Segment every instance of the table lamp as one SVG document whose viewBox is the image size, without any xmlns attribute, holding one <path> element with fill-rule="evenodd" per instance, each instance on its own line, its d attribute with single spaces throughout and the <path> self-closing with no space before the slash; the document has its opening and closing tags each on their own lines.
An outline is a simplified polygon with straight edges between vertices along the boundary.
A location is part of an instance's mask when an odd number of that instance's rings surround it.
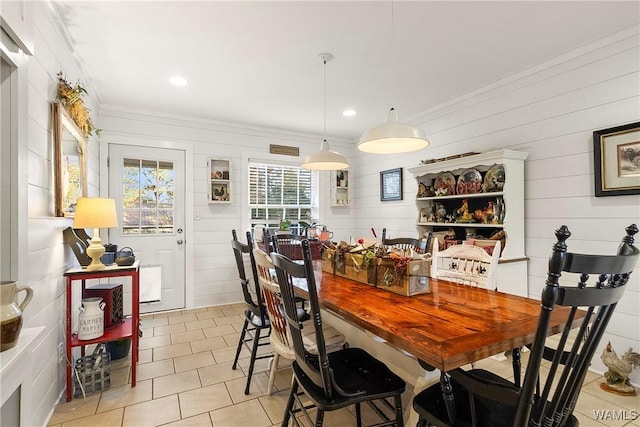
<svg viewBox="0 0 640 427">
<path fill-rule="evenodd" d="M 73 224 L 73 228 L 93 228 L 93 235 L 90 241 L 90 245 L 86 250 L 87 255 L 92 259 L 91 263 L 87 266 L 87 270 L 93 271 L 105 269 L 105 265 L 100 261 L 100 257 L 105 253 L 105 249 L 101 242 L 99 231 L 100 228 L 108 228 L 117 227 L 118 223 L 115 203 L 115 199 L 101 198 L 79 198 L 76 207 Z"/>
</svg>

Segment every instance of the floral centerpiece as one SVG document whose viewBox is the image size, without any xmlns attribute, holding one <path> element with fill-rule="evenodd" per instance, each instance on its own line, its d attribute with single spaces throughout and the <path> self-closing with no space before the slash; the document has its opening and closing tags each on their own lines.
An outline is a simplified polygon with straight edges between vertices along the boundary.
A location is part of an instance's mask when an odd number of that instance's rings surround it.
<svg viewBox="0 0 640 427">
<path fill-rule="evenodd" d="M 89 111 L 83 102 L 83 96 L 88 93 L 85 88 L 81 85 L 79 81 L 74 85 L 70 84 L 64 77 L 64 73 L 58 72 L 57 99 L 63 106 L 85 137 L 93 135 L 94 133 L 99 134 L 100 130 L 95 127 L 89 114 Z"/>
</svg>

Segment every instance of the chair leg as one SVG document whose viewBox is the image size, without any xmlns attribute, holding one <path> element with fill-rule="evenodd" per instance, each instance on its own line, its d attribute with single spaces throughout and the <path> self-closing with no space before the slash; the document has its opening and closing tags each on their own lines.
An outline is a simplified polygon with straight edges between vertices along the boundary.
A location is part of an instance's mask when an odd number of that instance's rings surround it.
<svg viewBox="0 0 640 427">
<path fill-rule="evenodd" d="M 398 427 L 403 427 L 404 423 L 403 418 L 403 411 L 401 395 L 399 394 L 395 396 L 394 397 L 394 402 L 396 418 L 396 423 Z"/>
<path fill-rule="evenodd" d="M 291 417 L 296 394 L 297 393 L 298 385 L 296 378 L 293 375 L 292 382 L 292 386 L 291 384 L 290 392 L 286 407 L 285 406 L 284 416 L 283 420 L 280 427 L 287 427 L 289 422 L 290 417 Z"/>
<path fill-rule="evenodd" d="M 248 320 L 245 319 L 243 327 L 240 336 L 236 353 L 233 365 L 232 364 L 232 369 L 235 370 L 237 366 L 237 362 L 243 345 L 248 326 Z"/>
<path fill-rule="evenodd" d="M 355 405 L 356 419 L 357 427 L 362 427 L 361 407 L 361 406 L 360 402 L 356 403 Z"/>
<path fill-rule="evenodd" d="M 315 423 L 314 426 L 315 427 L 322 427 L 323 423 L 324 415 L 324 410 L 322 410 L 318 408 L 317 410 Z"/>
<path fill-rule="evenodd" d="M 268 382 L 267 395 L 272 395 L 273 388 L 277 371 L 280 355 L 276 352 L 274 352 L 274 356 L 270 361 L 271 365 L 269 381 Z"/>
<path fill-rule="evenodd" d="M 244 394 L 247 395 L 250 393 L 250 385 L 254 368 L 260 337 L 261 339 L 261 328 L 256 328 L 254 332 L 252 350 L 250 360 L 249 368 L 247 376 L 247 382 Z"/>
</svg>

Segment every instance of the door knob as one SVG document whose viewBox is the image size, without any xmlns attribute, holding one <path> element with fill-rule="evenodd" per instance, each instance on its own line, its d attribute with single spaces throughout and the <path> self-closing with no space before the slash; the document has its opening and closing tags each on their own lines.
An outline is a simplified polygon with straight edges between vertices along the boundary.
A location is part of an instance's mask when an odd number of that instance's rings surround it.
<svg viewBox="0 0 640 427">
<path fill-rule="evenodd" d="M 180 245 L 181 245 L 185 242 L 181 239 L 179 239 L 178 241 L 177 239 L 177 244 Z"/>
</svg>

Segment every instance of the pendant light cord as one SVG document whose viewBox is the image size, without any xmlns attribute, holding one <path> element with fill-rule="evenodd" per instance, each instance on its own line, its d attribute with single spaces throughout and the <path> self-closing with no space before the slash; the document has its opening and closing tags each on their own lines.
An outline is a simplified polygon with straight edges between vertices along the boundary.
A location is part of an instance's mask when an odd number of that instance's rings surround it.
<svg viewBox="0 0 640 427">
<path fill-rule="evenodd" d="M 391 59 L 390 57 L 391 65 L 391 70 L 390 77 L 391 75 L 392 106 L 392 110 L 395 106 L 395 101 L 397 97 L 395 91 L 395 53 L 394 44 L 395 40 L 394 35 L 394 4 L 393 0 L 391 0 Z"/>
<path fill-rule="evenodd" d="M 325 141 L 327 137 L 326 131 L 327 121 L 327 85 L 326 70 L 326 66 L 327 62 L 325 58 L 323 61 L 324 67 L 323 65 L 324 83 L 324 125 L 323 134 Z"/>
</svg>

